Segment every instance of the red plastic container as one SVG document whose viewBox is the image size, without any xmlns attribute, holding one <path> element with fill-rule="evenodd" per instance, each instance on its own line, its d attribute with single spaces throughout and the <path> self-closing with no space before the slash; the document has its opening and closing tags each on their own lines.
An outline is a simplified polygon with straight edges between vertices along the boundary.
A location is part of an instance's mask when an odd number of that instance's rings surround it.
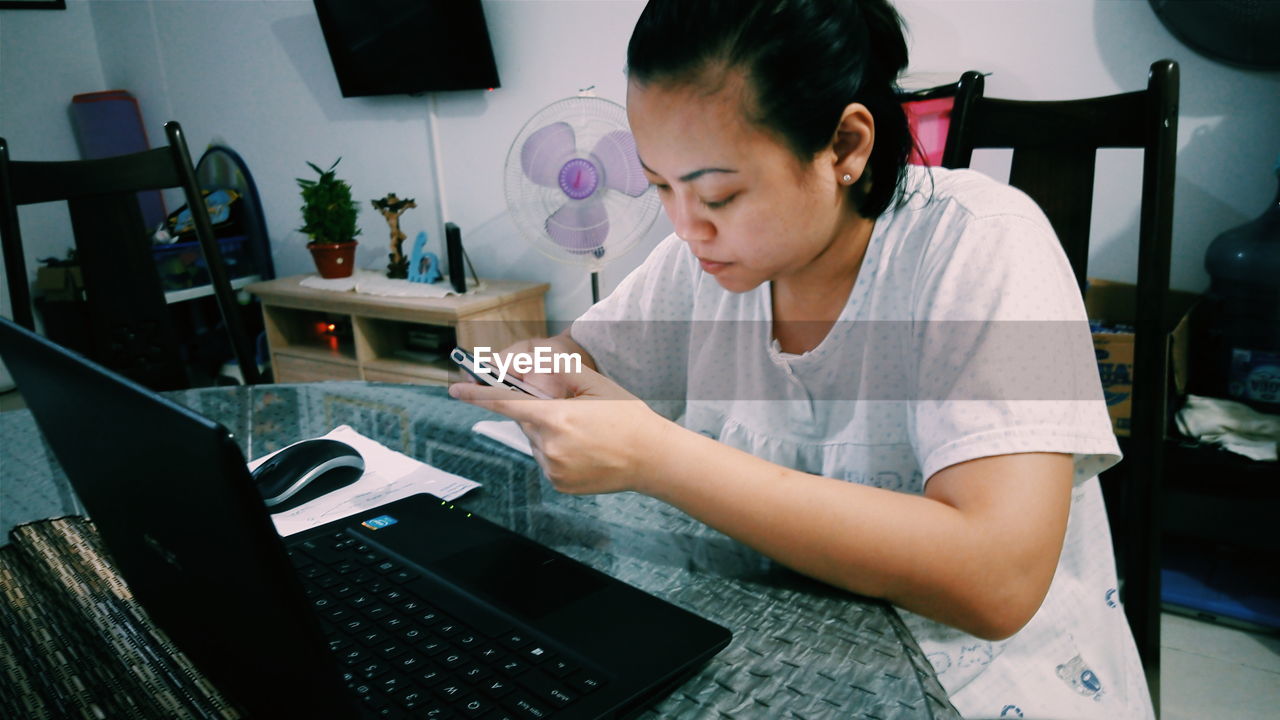
<svg viewBox="0 0 1280 720">
<path fill-rule="evenodd" d="M 936 97 L 934 98 L 908 101 L 903 103 L 911 131 L 917 142 L 917 146 L 911 154 L 909 162 L 916 165 L 940 166 L 945 148 L 954 97 Z"/>
</svg>

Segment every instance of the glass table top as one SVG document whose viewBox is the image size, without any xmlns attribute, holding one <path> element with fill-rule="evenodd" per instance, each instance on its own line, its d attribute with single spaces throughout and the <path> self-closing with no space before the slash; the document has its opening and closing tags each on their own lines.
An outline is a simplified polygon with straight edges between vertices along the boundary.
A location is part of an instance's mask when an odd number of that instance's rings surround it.
<svg viewBox="0 0 1280 720">
<path fill-rule="evenodd" d="M 322 435 L 342 424 L 392 449 L 482 484 L 455 504 L 731 629 L 734 641 L 688 682 L 648 711 L 645 717 L 678 718 L 942 718 L 957 717 L 923 654 L 893 609 L 883 602 L 857 597 L 789 571 L 734 540 L 652 498 L 633 493 L 573 497 L 554 490 L 530 457 L 470 431 L 476 421 L 498 419 L 493 413 L 450 399 L 443 388 L 354 382 L 197 389 L 168 393 L 169 397 L 224 425 L 234 434 L 247 458 L 255 458 L 304 438 Z M 28 411 L 0 412 L 0 530 L 35 519 L 83 512 Z"/>
</svg>

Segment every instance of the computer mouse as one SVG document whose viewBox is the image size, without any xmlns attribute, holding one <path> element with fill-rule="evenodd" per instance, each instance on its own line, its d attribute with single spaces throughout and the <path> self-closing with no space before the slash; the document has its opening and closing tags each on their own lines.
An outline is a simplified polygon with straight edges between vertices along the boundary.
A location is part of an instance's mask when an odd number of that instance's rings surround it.
<svg viewBox="0 0 1280 720">
<path fill-rule="evenodd" d="M 268 509 L 273 513 L 289 510 L 320 496 L 351 484 L 361 477 L 365 466 L 364 459 L 358 451 L 349 445 L 332 439 L 316 438 L 301 441 L 285 447 L 255 469 L 252 475 Z"/>
</svg>

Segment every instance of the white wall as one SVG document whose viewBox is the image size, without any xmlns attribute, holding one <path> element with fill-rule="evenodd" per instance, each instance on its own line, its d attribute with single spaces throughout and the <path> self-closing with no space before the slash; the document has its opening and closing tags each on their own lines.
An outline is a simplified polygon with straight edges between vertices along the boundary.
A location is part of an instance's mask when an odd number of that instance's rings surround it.
<svg viewBox="0 0 1280 720">
<path fill-rule="evenodd" d="M 307 160 L 325 168 L 340 157 L 339 176 L 348 181 L 362 207 L 359 223 L 362 233 L 357 259 L 362 265 L 385 264 L 389 229 L 367 201 L 391 192 L 416 199 L 419 207 L 404 218 L 404 230 L 412 236 L 432 215 L 434 180 L 430 167 L 425 96 L 342 99 L 310 0 L 255 2 L 228 0 L 97 0 L 90 2 L 107 87 L 129 89 L 138 97 L 153 146 L 164 144 L 163 123 L 171 119 L 182 122 L 195 158 L 211 140 L 228 144 L 246 160 L 262 196 L 277 272 L 283 275 L 314 271 L 301 234 L 297 177 L 314 177 Z"/>
<path fill-rule="evenodd" d="M 299 226 L 297 177 L 310 174 L 305 159 L 324 166 L 341 155 L 340 176 L 349 181 L 359 201 L 394 193 L 416 199 L 418 207 L 402 217 L 401 228 L 411 239 L 422 229 L 438 242 L 441 230 L 431 152 L 428 97 L 342 98 L 310 0 L 275 0 L 270 2 L 99 0 L 90 3 L 107 86 L 130 88 L 139 98 L 154 144 L 164 143 L 160 124 L 169 117 L 182 121 L 194 151 L 213 138 L 220 138 L 244 156 L 262 194 L 278 274 L 286 275 L 314 270 Z M 443 93 L 435 97 L 449 220 L 461 226 L 466 246 L 479 274 L 552 283 L 548 315 L 569 320 L 581 313 L 590 302 L 589 274 L 545 257 L 526 243 L 506 213 L 501 174 L 510 142 L 536 109 L 592 84 L 603 98 L 624 99 L 625 43 L 643 5 L 635 2 L 515 1 L 485 3 L 502 85 L 498 90 Z M 363 267 L 385 267 L 388 237 L 386 222 L 366 204 L 360 215 L 361 244 L 357 260 Z M 670 230 L 664 221 L 649 234 L 647 242 L 619 263 L 605 267 L 602 281 L 607 291 Z"/>
<path fill-rule="evenodd" d="M 593 85 L 598 96 L 620 103 L 625 101 L 625 51 L 630 32 L 645 3 L 632 0 L 509 0 L 484 3 L 503 87 L 492 93 L 459 93 L 440 99 L 440 132 L 449 209 L 462 229 L 480 274 L 552 283 L 547 312 L 553 320 L 570 321 L 591 305 L 590 275 L 584 268 L 557 263 L 543 255 L 526 241 L 506 211 L 502 172 L 511 143 L 532 116 L 547 105 Z M 626 255 L 606 265 L 601 273 L 601 293 L 606 294 L 672 229 L 663 215 L 641 243 Z"/>
<path fill-rule="evenodd" d="M 217 137 L 243 154 L 261 189 L 279 273 L 307 272 L 312 267 L 300 237 L 296 177 L 309 173 L 303 161 L 325 164 L 342 155 L 341 171 L 362 201 L 392 192 L 417 199 L 419 207 L 404 216 L 401 226 L 411 238 L 422 228 L 439 238 L 428 117 L 428 97 L 341 98 L 310 0 L 69 0 L 66 12 L 0 11 L 0 130 L 18 159 L 75 158 L 66 107 L 74 93 L 126 87 L 138 96 L 153 144 L 163 144 L 162 122 L 181 120 L 195 153 Z M 1173 285 L 1195 291 L 1206 287 L 1202 252 L 1216 233 L 1259 213 L 1275 192 L 1271 168 L 1280 147 L 1280 74 L 1238 70 L 1205 60 L 1177 43 L 1160 25 L 1144 0 L 899 0 L 911 30 L 912 72 L 990 71 L 988 95 L 1032 99 L 1099 95 L 1145 87 L 1147 65 L 1168 56 L 1183 66 Z M 548 314 L 569 321 L 589 305 L 589 280 L 584 270 L 550 261 L 528 246 L 505 212 L 501 172 L 509 145 L 527 119 L 547 104 L 592 84 L 603 98 L 624 99 L 625 41 L 644 4 L 639 0 L 485 0 L 503 87 L 496 90 L 439 94 L 439 133 L 450 219 L 459 224 L 480 274 L 552 282 Z M 1133 155 L 1117 151 L 1102 159 L 1091 274 L 1130 280 L 1136 251 L 1138 164 Z M 360 263 L 375 266 L 385 259 L 387 230 L 383 219 L 365 205 Z M 639 249 L 604 269 L 602 287 L 606 293 L 670 228 L 663 217 Z M 27 232 L 28 258 L 60 253 L 71 241 L 65 235 Z M 999 157 L 980 159 L 981 167 L 999 172 Z"/>
<path fill-rule="evenodd" d="M 1180 64 L 1181 91 L 1171 284 L 1178 288 L 1202 292 L 1209 282 L 1203 267 L 1204 252 L 1217 233 L 1259 215 L 1276 194 L 1276 180 L 1272 170 L 1280 151 L 1280 73 L 1241 70 L 1205 59 L 1176 41 L 1160 23 L 1145 0 L 899 0 L 899 6 L 911 29 L 912 70 L 931 71 L 975 69 L 994 73 L 986 80 L 986 95 L 1019 99 L 1059 99 L 1103 95 L 1145 88 L 1148 66 L 1157 59 L 1172 58 Z M 1118 150 L 1099 153 L 1089 274 L 1110 279 L 1131 280 L 1135 277 L 1141 167 L 1138 153 Z M 975 156 L 975 167 L 1007 173 L 1008 159 Z"/>
</svg>

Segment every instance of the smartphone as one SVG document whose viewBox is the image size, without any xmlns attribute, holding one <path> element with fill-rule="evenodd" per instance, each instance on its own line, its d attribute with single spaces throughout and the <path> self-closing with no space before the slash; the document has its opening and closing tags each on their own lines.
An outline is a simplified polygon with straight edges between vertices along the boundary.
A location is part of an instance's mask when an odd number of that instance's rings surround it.
<svg viewBox="0 0 1280 720">
<path fill-rule="evenodd" d="M 461 348 L 454 348 L 449 357 L 465 371 L 479 381 L 490 386 L 503 387 L 522 392 L 540 399 L 553 399 L 548 394 L 514 377 L 507 377 L 499 381 L 496 375 L 487 369 L 483 371 L 477 370 L 473 356 Z"/>
</svg>

